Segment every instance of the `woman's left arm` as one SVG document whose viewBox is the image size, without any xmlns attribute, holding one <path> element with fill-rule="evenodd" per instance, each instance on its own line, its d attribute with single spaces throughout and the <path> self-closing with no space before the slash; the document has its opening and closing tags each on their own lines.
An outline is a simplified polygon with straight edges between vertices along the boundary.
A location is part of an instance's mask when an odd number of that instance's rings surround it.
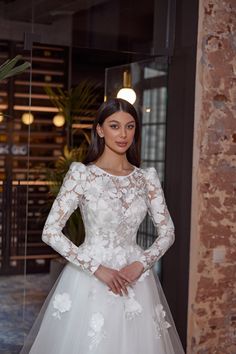
<svg viewBox="0 0 236 354">
<path fill-rule="evenodd" d="M 142 257 L 138 260 L 143 264 L 144 268 L 143 272 L 152 267 L 156 261 L 158 261 L 171 246 L 174 242 L 175 238 L 175 228 L 171 217 L 167 207 L 164 195 L 158 175 L 156 170 L 153 166 L 146 169 L 147 198 L 148 208 L 148 212 L 156 229 L 157 237 L 152 245 L 142 253 Z"/>
</svg>

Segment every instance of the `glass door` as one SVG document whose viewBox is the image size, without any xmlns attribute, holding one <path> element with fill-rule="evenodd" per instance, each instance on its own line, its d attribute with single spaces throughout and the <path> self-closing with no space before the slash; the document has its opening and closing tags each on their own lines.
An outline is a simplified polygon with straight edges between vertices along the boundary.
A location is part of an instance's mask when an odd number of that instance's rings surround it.
<svg viewBox="0 0 236 354">
<path fill-rule="evenodd" d="M 28 8 L 33 17 L 28 19 L 27 25 L 15 22 L 11 19 L 12 11 L 8 12 L 6 5 L 2 14 L 2 25 L 8 28 L 10 21 L 15 29 L 12 40 L 0 39 L 0 64 L 12 59 L 19 55 L 21 56 L 17 65 L 21 65 L 25 61 L 30 62 L 30 67 L 18 75 L 2 79 L 0 83 L 0 297 L 2 305 L 0 311 L 0 344 L 1 352 L 8 353 L 19 353 L 26 335 L 29 331 L 40 308 L 52 285 L 55 277 L 51 274 L 56 270 L 50 271 L 52 260 L 59 256 L 41 240 L 42 229 L 50 207 L 49 194 L 49 184 L 47 171 L 62 154 L 66 139 L 65 126 L 56 126 L 52 121 L 58 110 L 52 103 L 45 91 L 46 86 L 54 89 L 67 89 L 68 71 L 68 48 L 61 45 L 52 45 L 39 43 L 39 38 L 35 34 L 32 3 Z"/>
<path fill-rule="evenodd" d="M 141 126 L 141 167 L 145 168 L 151 166 L 155 167 L 157 171 L 162 184 L 164 184 L 165 172 L 165 158 L 166 136 L 167 99 L 167 85 L 168 65 L 165 58 L 155 58 L 115 67 L 107 68 L 105 74 L 105 99 L 116 97 L 119 91 L 125 87 L 133 90 L 135 99 L 134 105 L 139 115 Z M 150 247 L 156 237 L 156 233 L 151 220 L 148 215 L 140 227 L 138 234 L 138 243 L 144 248 Z M 161 275 L 161 265 L 159 261 L 156 267 L 157 272 Z"/>
</svg>

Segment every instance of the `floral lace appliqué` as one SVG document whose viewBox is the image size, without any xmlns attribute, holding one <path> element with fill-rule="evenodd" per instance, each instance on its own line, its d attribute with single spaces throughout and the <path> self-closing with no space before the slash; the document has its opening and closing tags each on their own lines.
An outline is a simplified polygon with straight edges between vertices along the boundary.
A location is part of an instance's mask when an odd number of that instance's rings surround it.
<svg viewBox="0 0 236 354">
<path fill-rule="evenodd" d="M 138 260 L 144 265 L 144 273 L 153 266 L 164 254 L 174 241 L 174 225 L 168 210 L 159 177 L 154 167 L 142 168 L 136 168 L 132 174 L 125 176 L 119 176 L 111 175 L 93 165 L 89 166 L 79 162 L 73 162 L 65 176 L 59 192 L 53 204 L 45 224 L 42 235 L 42 240 L 69 261 L 91 276 L 95 273 L 101 263 L 111 267 L 118 268 L 126 265 L 130 258 Z M 84 243 L 78 247 L 62 232 L 70 216 L 79 206 L 86 231 Z M 147 213 L 147 211 L 153 222 L 157 236 L 152 245 L 145 250 L 139 251 L 137 243 L 137 230 Z"/>
<path fill-rule="evenodd" d="M 167 330 L 167 329 L 172 326 L 167 322 L 165 318 L 166 314 L 164 310 L 163 311 L 163 307 L 161 304 L 157 304 L 159 305 L 156 305 L 155 310 L 153 317 L 153 319 L 156 331 L 156 335 L 158 339 L 161 338 L 163 332 Z"/>
<path fill-rule="evenodd" d="M 91 350 L 98 346 L 98 345 L 101 341 L 106 336 L 106 332 L 103 329 L 104 323 L 104 319 L 103 315 L 99 312 L 97 312 L 93 314 L 90 320 L 90 327 L 88 332 L 88 336 L 91 338 L 91 342 L 89 346 L 90 351 Z"/>
<path fill-rule="evenodd" d="M 124 298 L 124 307 L 125 315 L 126 319 L 130 320 L 141 314 L 142 310 L 142 306 L 140 304 L 135 298 L 135 294 L 134 290 L 130 287 L 128 287 L 128 296 Z"/>
<path fill-rule="evenodd" d="M 53 302 L 53 306 L 55 310 L 52 315 L 57 318 L 60 319 L 61 319 L 61 314 L 66 312 L 70 310 L 72 302 L 71 303 L 70 297 L 68 293 L 63 293 L 61 294 L 56 294 L 54 299 Z"/>
</svg>

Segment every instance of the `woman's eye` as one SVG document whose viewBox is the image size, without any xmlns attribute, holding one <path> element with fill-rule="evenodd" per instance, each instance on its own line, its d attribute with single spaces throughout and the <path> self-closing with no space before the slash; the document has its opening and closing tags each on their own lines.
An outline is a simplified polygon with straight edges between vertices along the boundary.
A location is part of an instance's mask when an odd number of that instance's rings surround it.
<svg viewBox="0 0 236 354">
<path fill-rule="evenodd" d="M 113 129 L 117 129 L 120 127 L 116 124 L 113 124 L 109 126 Z M 131 130 L 132 129 L 135 127 L 132 123 L 131 125 L 126 126 L 129 127 L 127 128 Z"/>
</svg>

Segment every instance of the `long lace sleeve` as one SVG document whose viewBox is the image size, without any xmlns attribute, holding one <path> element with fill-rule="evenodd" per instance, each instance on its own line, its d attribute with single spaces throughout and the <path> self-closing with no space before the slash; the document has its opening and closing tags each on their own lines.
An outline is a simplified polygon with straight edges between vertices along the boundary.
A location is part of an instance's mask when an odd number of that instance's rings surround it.
<svg viewBox="0 0 236 354">
<path fill-rule="evenodd" d="M 69 261 L 76 265 L 77 265 L 90 274 L 93 274 L 97 269 L 100 264 L 83 252 L 81 246 L 79 248 L 73 243 L 63 234 L 62 230 L 70 216 L 79 205 L 79 201 L 83 193 L 84 186 L 86 181 L 86 166 L 78 162 L 73 162 L 70 166 L 69 170 L 64 178 L 62 185 L 49 213 L 42 234 L 42 240 Z"/>
<path fill-rule="evenodd" d="M 158 261 L 171 246 L 174 242 L 175 238 L 175 230 L 173 222 L 170 215 L 166 204 L 164 195 L 158 175 L 154 167 L 150 167 L 146 169 L 147 200 L 148 206 L 148 213 L 150 216 L 155 227 L 157 233 L 157 237 L 152 245 L 147 249 L 143 253 L 140 260 L 144 267 L 144 272 L 148 269 L 152 267 L 156 261 Z"/>
</svg>

